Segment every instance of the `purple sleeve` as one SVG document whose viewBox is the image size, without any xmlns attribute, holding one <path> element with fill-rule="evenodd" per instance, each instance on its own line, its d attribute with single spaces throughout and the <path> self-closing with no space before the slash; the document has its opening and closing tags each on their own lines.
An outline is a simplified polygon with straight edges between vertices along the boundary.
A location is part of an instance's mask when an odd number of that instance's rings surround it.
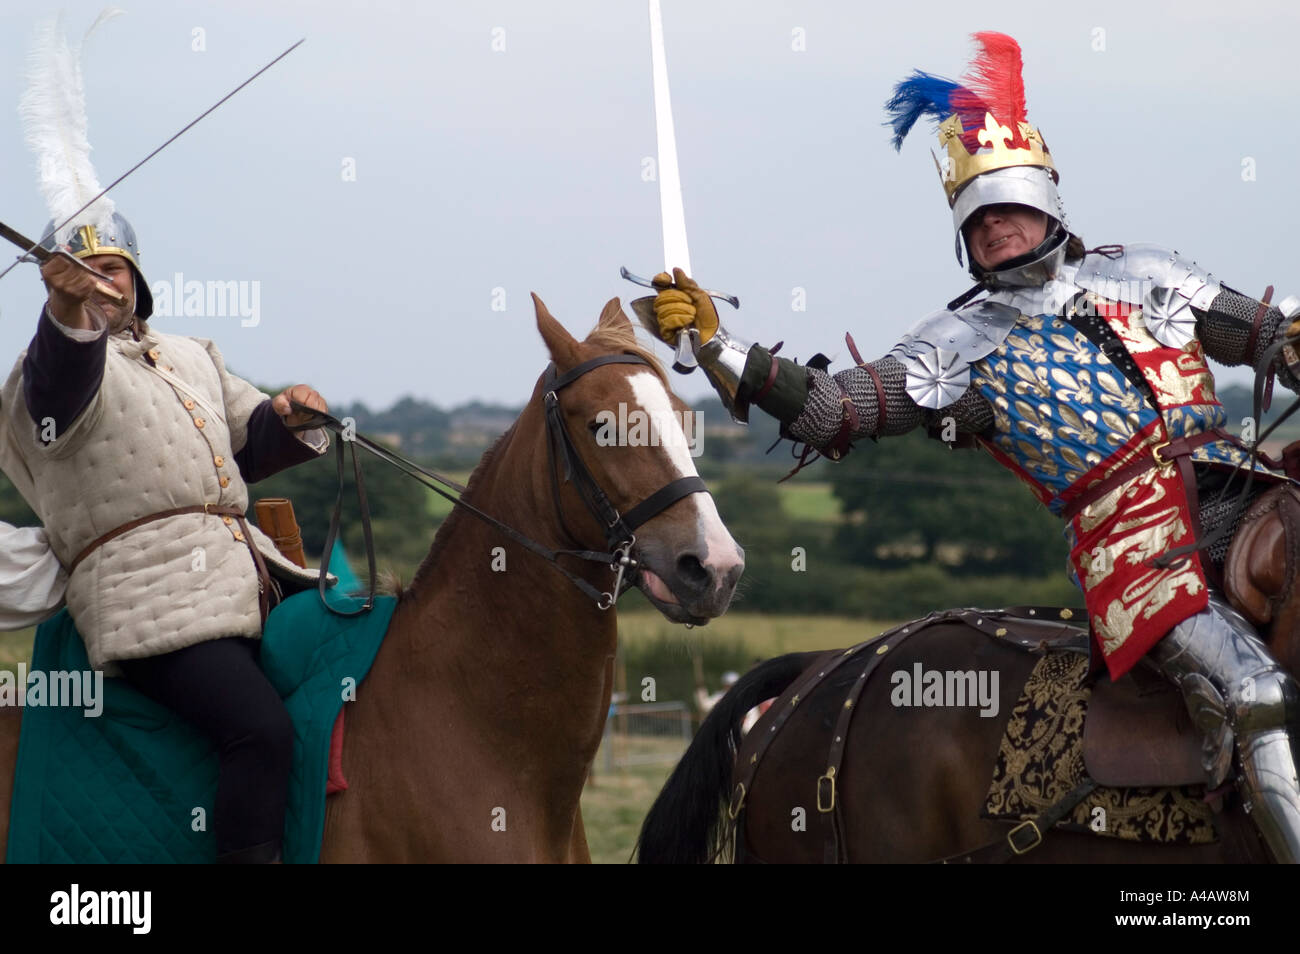
<svg viewBox="0 0 1300 954">
<path fill-rule="evenodd" d="M 316 458 L 320 455 L 285 427 L 279 415 L 273 411 L 271 398 L 256 406 L 249 416 L 245 446 L 235 454 L 235 460 L 246 483 L 255 483 L 287 468 Z"/>
<path fill-rule="evenodd" d="M 78 341 L 59 331 L 43 307 L 36 332 L 29 346 L 23 362 L 23 388 L 29 414 L 38 427 L 48 418 L 53 418 L 56 433 L 64 433 L 91 402 L 100 387 L 104 372 L 108 336 L 106 331 L 97 338 L 87 341 Z"/>
</svg>

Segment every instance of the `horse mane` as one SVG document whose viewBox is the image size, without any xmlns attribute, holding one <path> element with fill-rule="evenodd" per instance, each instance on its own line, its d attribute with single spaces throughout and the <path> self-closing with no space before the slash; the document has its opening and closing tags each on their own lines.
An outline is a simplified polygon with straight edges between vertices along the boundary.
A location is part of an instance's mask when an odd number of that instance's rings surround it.
<svg viewBox="0 0 1300 954">
<path fill-rule="evenodd" d="M 618 320 L 602 316 L 602 320 L 587 337 L 584 343 L 612 353 L 630 353 L 642 358 L 659 378 L 671 396 L 672 390 L 667 373 L 663 365 L 651 349 L 637 337 L 634 326 L 625 318 Z M 613 312 L 617 316 L 622 317 L 622 310 Z"/>
</svg>

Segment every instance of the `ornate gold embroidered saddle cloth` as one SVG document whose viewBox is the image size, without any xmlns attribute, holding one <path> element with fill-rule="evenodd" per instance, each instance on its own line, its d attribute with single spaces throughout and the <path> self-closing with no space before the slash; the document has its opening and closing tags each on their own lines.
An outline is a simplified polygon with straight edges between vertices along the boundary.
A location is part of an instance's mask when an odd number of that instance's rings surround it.
<svg viewBox="0 0 1300 954">
<path fill-rule="evenodd" d="M 1142 664 L 1115 683 L 1103 676 L 1094 686 L 1089 679 L 1088 655 L 1077 651 L 1052 649 L 1037 662 L 1008 721 L 982 815 L 997 821 L 1019 822 L 1038 817 L 1090 778 L 1098 786 L 1055 826 L 1061 829 L 1131 840 L 1162 843 L 1203 844 L 1217 840 L 1212 803 L 1206 799 L 1205 775 L 1200 763 L 1200 737 L 1188 718 L 1179 691 Z"/>
</svg>

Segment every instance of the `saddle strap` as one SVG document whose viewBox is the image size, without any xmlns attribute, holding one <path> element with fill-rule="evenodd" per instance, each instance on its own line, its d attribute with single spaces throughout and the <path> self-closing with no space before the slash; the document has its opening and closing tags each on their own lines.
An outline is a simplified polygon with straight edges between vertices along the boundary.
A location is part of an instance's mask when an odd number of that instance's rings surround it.
<svg viewBox="0 0 1300 954">
<path fill-rule="evenodd" d="M 1090 778 L 1086 778 L 1060 800 L 1032 819 L 1021 822 L 1013 827 L 1004 838 L 967 853 L 953 855 L 935 862 L 942 864 L 992 864 L 1005 863 L 1013 858 L 1027 853 L 1040 845 L 1046 832 L 1063 819 L 1097 787 L 1097 783 Z"/>
<path fill-rule="evenodd" d="M 817 807 L 825 832 L 824 863 L 832 864 L 849 860 L 841 857 L 840 847 L 842 822 L 836 797 L 836 781 L 843 759 L 852 718 L 857 709 L 857 703 L 869 676 L 884 655 L 877 655 L 862 671 L 851 687 L 838 716 L 828 756 L 827 772 L 817 780 Z"/>
<path fill-rule="evenodd" d="M 936 613 L 922 620 L 909 622 L 850 648 L 809 668 L 806 674 L 782 694 L 782 699 L 789 695 L 789 704 L 782 704 L 774 721 L 741 768 L 740 777 L 733 788 L 726 810 L 732 828 L 728 838 L 740 827 L 744 803 L 766 750 L 788 721 L 800 701 L 843 664 L 869 647 L 874 649 L 874 654 L 868 661 L 855 684 L 858 691 L 886 654 L 910 635 L 941 615 Z M 818 808 L 823 816 L 835 808 L 834 775 L 836 770 L 832 768 L 828 773 L 831 779 L 829 791 L 830 805 L 823 811 L 824 774 L 817 784 Z M 847 738 L 846 731 L 839 731 L 840 738 Z"/>
<path fill-rule="evenodd" d="M 1006 643 L 1030 652 L 1041 651 L 1049 634 L 1033 639 L 1008 634 L 1006 629 L 994 626 L 1002 618 L 1033 620 L 1050 623 L 1079 616 L 1086 623 L 1086 610 L 1044 606 L 1018 606 L 1001 610 L 981 611 L 968 609 L 937 611 L 921 619 L 905 623 L 810 667 L 805 675 L 782 694 L 782 700 L 789 696 L 789 704 L 781 703 L 777 716 L 740 769 L 739 779 L 733 786 L 727 807 L 730 829 L 722 844 L 726 844 L 742 825 L 744 804 L 762 759 L 771 743 L 791 717 L 798 703 L 845 662 L 869 648 L 875 651 L 855 681 L 840 711 L 828 758 L 828 771 L 818 778 L 816 789 L 817 807 L 824 826 L 829 826 L 824 854 L 826 864 L 840 861 L 838 849 L 840 826 L 834 814 L 838 811 L 837 781 L 851 722 L 859 698 L 870 676 L 889 652 L 910 636 L 934 623 L 959 619 L 979 631 L 992 630 L 991 636 L 1006 637 Z M 743 746 L 737 758 L 739 763 L 746 752 Z M 1062 622 L 1061 630 L 1075 629 Z"/>
<path fill-rule="evenodd" d="M 842 853 L 842 814 L 839 809 L 836 786 L 847 745 L 853 716 L 856 712 L 858 701 L 870 675 L 884 655 L 875 658 L 865 667 L 851 687 L 838 716 L 828 756 L 826 773 L 819 777 L 817 784 L 817 807 L 825 833 L 823 860 L 827 865 L 849 861 Z M 1069 619 L 1076 615 L 1086 621 L 1086 611 L 1059 607 L 1035 606 L 1017 606 L 990 613 L 974 613 L 963 611 L 952 615 L 975 628 L 983 630 L 987 622 L 1008 617 L 1051 621 L 1055 619 Z M 995 631 L 1000 636 L 1006 633 L 1005 629 Z"/>
</svg>

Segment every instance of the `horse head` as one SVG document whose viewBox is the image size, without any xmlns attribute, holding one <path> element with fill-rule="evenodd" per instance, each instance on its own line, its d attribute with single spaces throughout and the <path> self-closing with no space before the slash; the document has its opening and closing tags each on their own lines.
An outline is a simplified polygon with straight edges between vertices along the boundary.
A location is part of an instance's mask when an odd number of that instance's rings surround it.
<svg viewBox="0 0 1300 954">
<path fill-rule="evenodd" d="M 553 361 L 552 382 L 588 362 L 606 355 L 633 355 L 639 362 L 597 365 L 566 382 L 553 399 L 577 457 L 618 514 L 628 517 L 644 501 L 653 511 L 657 493 L 686 478 L 698 478 L 691 454 L 703 438 L 697 414 L 671 392 L 665 371 L 650 350 L 638 341 L 617 297 L 606 303 L 595 328 L 582 342 L 572 337 L 534 294 L 537 325 Z M 633 581 L 668 620 L 699 625 L 726 612 L 744 565 L 744 553 L 724 526 L 711 496 L 701 489 L 679 497 L 635 529 Z M 560 546 L 596 549 L 621 542 L 609 539 L 602 521 L 583 498 L 581 477 L 572 480 L 560 449 L 551 458 L 560 503 L 561 525 L 571 539 Z M 548 401 L 545 375 L 535 396 Z"/>
</svg>

